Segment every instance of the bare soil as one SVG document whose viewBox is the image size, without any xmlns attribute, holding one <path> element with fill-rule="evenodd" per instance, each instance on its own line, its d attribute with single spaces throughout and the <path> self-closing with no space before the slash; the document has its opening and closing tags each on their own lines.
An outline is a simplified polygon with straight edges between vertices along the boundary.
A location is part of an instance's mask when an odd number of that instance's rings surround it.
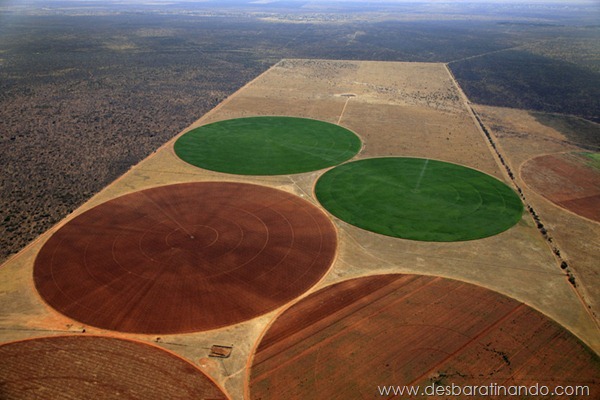
<svg viewBox="0 0 600 400">
<path fill-rule="evenodd" d="M 325 214 L 300 198 L 285 192 L 255 185 L 235 183 L 208 183 L 204 182 L 164 186 L 126 195 L 97 206 L 69 222 L 54 234 L 38 254 L 34 269 L 34 278 L 37 289 L 46 302 L 60 312 L 82 323 L 115 331 L 164 334 L 208 330 L 241 322 L 275 309 L 301 294 L 321 278 L 333 262 L 337 242 L 333 226 Z"/>
<path fill-rule="evenodd" d="M 600 394 L 600 359 L 564 328 L 523 304 L 483 288 L 443 278 L 408 275 L 383 275 L 355 279 L 329 286 L 296 303 L 277 318 L 258 345 L 250 372 L 249 392 L 252 399 L 306 399 L 381 398 L 377 386 L 398 385 L 470 385 L 488 386 L 493 383 L 507 385 L 523 385 L 546 384 L 553 388 L 559 385 L 589 385 L 591 398 Z"/>
<path fill-rule="evenodd" d="M 600 223 L 600 171 L 588 165 L 584 157 L 571 153 L 560 154 L 537 157 L 525 163 L 520 170 L 522 178 L 528 186 L 554 203 L 575 213 Z"/>
<path fill-rule="evenodd" d="M 194 366 L 179 357 L 156 347 L 137 342 L 110 338 L 86 336 L 71 336 L 69 337 L 53 337 L 9 343 L 0 346 L 0 386 L 3 399 L 72 399 L 93 398 L 112 399 L 123 398 L 144 400 L 149 399 L 227 399 L 227 397 L 215 383 Z"/>
<path fill-rule="evenodd" d="M 355 159 L 385 156 L 426 157 L 456 163 L 488 173 L 508 183 L 512 183 L 466 106 L 466 102 L 443 64 L 309 60 L 284 60 L 245 86 L 187 129 L 229 118 L 263 115 L 286 115 L 316 119 L 339 124 L 357 133 L 365 145 Z M 174 138 L 76 210 L 71 215 L 3 265 L 0 274 L 0 341 L 4 342 L 59 333 L 80 334 L 81 330 L 100 335 L 117 335 L 155 343 L 186 358 L 212 377 L 235 399 L 244 398 L 249 362 L 260 339 L 282 310 L 296 300 L 290 299 L 273 311 L 234 325 L 197 333 L 161 335 L 118 333 L 84 324 L 61 314 L 47 305 L 35 290 L 32 277 L 36 255 L 54 233 L 87 210 L 126 194 L 163 185 L 191 182 L 225 182 L 250 183 L 281 190 L 302 198 L 324 212 L 314 197 L 314 183 L 324 171 L 284 176 L 236 176 L 196 168 L 180 160 L 173 151 Z M 572 332 L 595 351 L 600 353 L 600 334 L 596 322 L 561 268 L 550 246 L 527 213 L 513 228 L 498 235 L 466 243 L 427 243 L 387 237 L 360 229 L 328 216 L 337 234 L 337 253 L 329 270 L 302 297 L 329 285 L 359 277 L 387 274 L 402 274 L 436 276 L 467 282 L 506 296 L 542 313 Z M 593 267 L 597 254 L 597 230 L 600 225 L 566 211 L 524 187 L 563 252 L 578 273 L 577 284 L 593 286 L 598 273 Z M 534 118 L 523 112 L 509 115 L 497 124 L 520 123 L 526 115 L 526 124 L 510 130 L 517 140 L 509 148 L 501 138 L 502 150 L 513 171 L 530 158 L 543 154 L 578 150 L 575 146 L 565 150 L 564 136 L 548 127 L 537 124 L 543 132 L 523 133 Z M 209 358 L 210 348 L 216 344 L 232 346 L 231 357 L 224 359 Z M 378 358 L 382 343 L 374 342 L 356 352 L 371 352 Z M 556 220 L 549 219 L 558 215 L 564 236 L 555 232 Z M 486 125 L 495 127 L 486 114 L 480 113 Z M 539 335 L 555 328 L 541 324 Z M 388 372 L 384 364 L 378 372 L 383 376 Z M 521 140 L 535 134 L 535 140 Z M 546 343 L 557 345 L 549 338 Z"/>
</svg>

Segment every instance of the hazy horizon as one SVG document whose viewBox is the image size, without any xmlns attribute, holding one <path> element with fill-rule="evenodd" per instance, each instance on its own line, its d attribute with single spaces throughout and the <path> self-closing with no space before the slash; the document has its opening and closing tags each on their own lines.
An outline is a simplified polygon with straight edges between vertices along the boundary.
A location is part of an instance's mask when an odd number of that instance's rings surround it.
<svg viewBox="0 0 600 400">
<path fill-rule="evenodd" d="M 159 4 L 164 5 L 178 3 L 239 3 L 260 4 L 283 3 L 363 3 L 367 4 L 378 3 L 419 3 L 442 4 L 451 4 L 462 3 L 469 4 L 478 3 L 494 5 L 494 4 L 513 3 L 522 5 L 529 4 L 555 4 L 559 3 L 567 5 L 579 4 L 600 5 L 596 0 L 110 0 L 106 1 L 94 0 L 1 0 L 0 5 L 13 5 L 37 3 L 76 3 L 74 2 L 88 3 L 151 4 Z"/>
</svg>

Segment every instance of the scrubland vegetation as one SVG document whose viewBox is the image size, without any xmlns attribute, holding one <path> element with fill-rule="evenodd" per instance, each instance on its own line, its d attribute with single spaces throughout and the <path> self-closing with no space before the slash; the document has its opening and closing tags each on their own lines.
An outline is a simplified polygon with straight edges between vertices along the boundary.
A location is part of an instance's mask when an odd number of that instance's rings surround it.
<svg viewBox="0 0 600 400">
<path fill-rule="evenodd" d="M 114 4 L 101 7 L 95 3 L 74 7 L 72 3 L 48 2 L 43 9 L 34 1 L 29 4 L 0 6 L 0 225 L 0 261 L 6 258 L 36 237 L 240 87 L 283 58 L 359 59 L 367 60 L 447 62 L 472 102 L 570 114 L 599 121 L 600 61 L 595 57 L 600 30 L 589 9 L 573 6 L 567 10 L 548 7 L 486 9 L 448 7 L 445 11 L 421 9 L 414 5 L 381 5 L 310 8 L 291 2 L 262 5 L 241 2 L 221 8 L 215 3 L 147 4 L 141 5 Z"/>
</svg>

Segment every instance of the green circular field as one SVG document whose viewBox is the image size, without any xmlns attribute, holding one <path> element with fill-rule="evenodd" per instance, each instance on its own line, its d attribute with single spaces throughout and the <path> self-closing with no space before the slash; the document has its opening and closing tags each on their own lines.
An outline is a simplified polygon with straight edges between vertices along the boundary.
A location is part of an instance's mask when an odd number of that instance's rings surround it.
<svg viewBox="0 0 600 400">
<path fill-rule="evenodd" d="M 389 236 L 414 240 L 443 242 L 471 240 L 491 236 L 510 228 L 521 219 L 523 207 L 519 197 L 506 185 L 497 179 L 478 171 L 454 164 L 434 160 L 414 158 L 374 158 L 347 163 L 332 169 L 324 174 L 318 181 L 315 189 L 317 198 L 328 211 L 342 220 L 364 229 Z"/>
<path fill-rule="evenodd" d="M 310 119 L 287 117 L 251 117 L 221 121 L 199 127 L 181 136 L 175 143 L 174 148 L 177 155 L 186 162 L 205 169 L 222 172 L 245 175 L 273 175 L 292 174 L 313 171 L 336 165 L 353 157 L 361 149 L 361 141 L 354 133 L 337 125 Z"/>
</svg>

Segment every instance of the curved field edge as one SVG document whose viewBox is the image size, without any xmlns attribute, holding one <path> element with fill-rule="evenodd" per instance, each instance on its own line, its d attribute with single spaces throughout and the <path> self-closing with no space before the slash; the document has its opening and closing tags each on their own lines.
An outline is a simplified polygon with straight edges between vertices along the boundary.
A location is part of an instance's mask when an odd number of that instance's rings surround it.
<svg viewBox="0 0 600 400">
<path fill-rule="evenodd" d="M 303 118 L 274 116 L 260 116 L 220 121 L 199 127 L 186 133 L 175 142 L 174 149 L 178 157 L 192 165 L 213 171 L 243 175 L 278 175 L 302 173 L 318 170 L 339 164 L 350 159 L 360 151 L 362 144 L 358 136 L 349 130 L 338 125 L 316 120 Z"/>
<path fill-rule="evenodd" d="M 593 397 L 600 389 L 597 373 L 600 369 L 600 358 L 587 346 L 559 324 L 525 304 L 491 290 L 458 280 L 422 275 L 386 274 L 350 279 L 327 286 L 289 307 L 278 316 L 259 341 L 249 371 L 249 398 L 306 398 L 308 394 L 317 392 L 328 398 L 337 396 L 351 398 L 357 393 L 377 395 L 377 385 L 429 385 L 433 384 L 484 385 L 501 378 L 506 385 L 555 384 L 587 385 Z"/>
<path fill-rule="evenodd" d="M 435 160 L 414 158 L 387 157 L 354 161 L 332 169 L 323 174 L 315 186 L 316 197 L 329 212 L 346 222 L 370 231 L 388 236 L 414 240 L 443 242 L 473 240 L 491 236 L 509 229 L 521 219 L 523 206 L 516 193 L 499 180 L 481 172 L 462 166 Z"/>
</svg>

